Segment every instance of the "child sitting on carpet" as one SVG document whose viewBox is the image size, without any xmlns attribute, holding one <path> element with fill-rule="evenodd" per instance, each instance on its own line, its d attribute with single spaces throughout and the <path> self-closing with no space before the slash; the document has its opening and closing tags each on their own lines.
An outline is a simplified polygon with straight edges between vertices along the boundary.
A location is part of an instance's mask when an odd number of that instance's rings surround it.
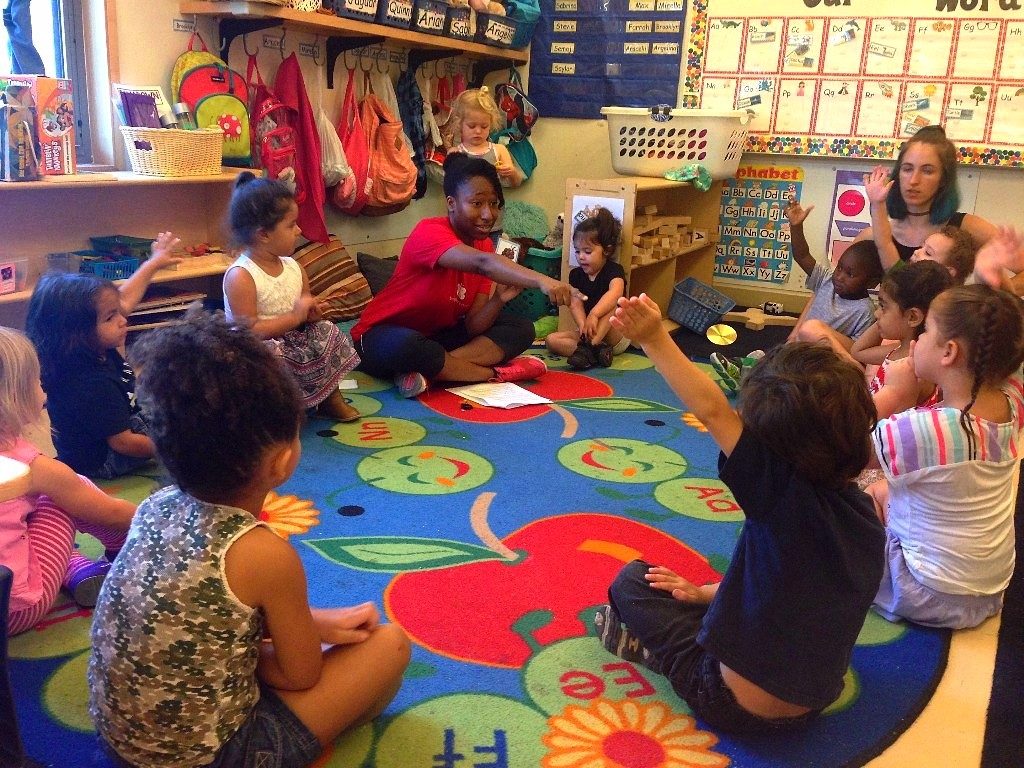
<svg viewBox="0 0 1024 768">
<path fill-rule="evenodd" d="M 269 349 L 251 332 L 228 325 L 222 317 L 193 313 L 181 324 L 153 331 L 137 342 L 140 365 L 139 391 L 159 456 L 176 484 L 156 491 L 139 506 L 126 543 L 105 580 L 93 620 L 89 669 L 90 713 L 104 743 L 130 764 L 152 766 L 307 766 L 342 732 L 380 714 L 398 690 L 409 656 L 409 640 L 397 625 L 382 624 L 372 602 L 346 608 L 310 609 L 302 565 L 294 548 L 259 521 L 267 492 L 289 479 L 300 458 L 301 401 L 297 386 Z"/>
<path fill-rule="evenodd" d="M 573 330 L 556 331 L 546 336 L 546 346 L 552 353 L 567 357 L 569 366 L 580 371 L 597 366 L 610 367 L 614 356 L 623 352 L 629 347 L 629 340 L 609 324 L 609 319 L 625 289 L 625 274 L 622 266 L 614 259 L 620 239 L 621 225 L 611 212 L 600 206 L 592 214 L 577 225 L 573 233 L 573 245 L 578 264 L 569 273 L 568 283 L 579 292 L 572 300 L 569 309 L 577 327 Z"/>
<path fill-rule="evenodd" d="M 610 604 L 597 613 L 596 624 L 605 649 L 664 675 L 697 716 L 714 728 L 739 733 L 771 733 L 804 725 L 840 695 L 853 648 L 882 575 L 884 535 L 869 498 L 851 482 L 868 461 L 874 410 L 860 371 L 825 345 L 796 342 L 771 349 L 748 374 L 741 392 L 741 413 L 734 411 L 719 387 L 681 352 L 662 325 L 660 308 L 645 295 L 621 299 L 611 323 L 642 347 L 682 402 L 706 427 L 720 447 L 719 473 L 747 515 L 732 560 L 720 584 L 692 584 L 664 566 L 635 560 L 622 570 L 609 589 Z"/>
<path fill-rule="evenodd" d="M 343 422 L 356 421 L 360 415 L 339 390 L 340 379 L 360 362 L 351 339 L 332 322 L 323 319 L 310 290 L 308 278 L 301 266 L 291 257 L 300 231 L 297 223 L 298 207 L 292 190 L 282 181 L 256 177 L 250 172 L 243 172 L 237 179 L 229 211 L 231 235 L 245 250 L 228 269 L 223 280 L 225 311 L 230 321 L 244 324 L 260 337 L 286 365 L 300 386 L 305 408 L 317 408 L 320 415 Z"/>
<path fill-rule="evenodd" d="M 45 402 L 36 352 L 23 333 L 0 327 L 0 454 L 30 466 L 28 490 L 25 494 L 0 503 L 0 562 L 12 570 L 14 577 L 8 610 L 8 633 L 14 635 L 32 628 L 50 610 L 61 586 L 65 586 L 79 605 L 91 607 L 110 564 L 106 559 L 94 562 L 79 554 L 74 546 L 77 529 L 97 537 L 112 557 L 122 545 L 136 506 L 126 501 L 110 497 L 61 462 L 40 453 L 21 433 L 40 418 Z"/>
<path fill-rule="evenodd" d="M 859 364 L 879 366 L 869 382 L 869 390 L 874 394 L 884 385 L 888 368 L 896 361 L 906 358 L 909 354 L 910 346 L 924 330 L 929 307 L 936 296 L 954 284 L 954 279 L 948 269 L 936 261 L 925 260 L 906 264 L 900 263 L 886 274 L 879 291 L 879 306 L 875 313 L 876 321 L 851 347 L 850 354 Z M 926 404 L 938 393 L 933 382 L 922 379 L 918 383 L 919 393 L 916 404 Z"/>
<path fill-rule="evenodd" d="M 874 397 L 880 419 L 874 433 L 875 450 L 888 483 L 881 494 L 873 493 L 887 531 L 886 568 L 875 602 L 880 613 L 891 620 L 903 618 L 929 626 L 956 628 L 973 627 L 999 611 L 1014 568 L 1014 504 L 1024 422 L 1024 380 L 1019 369 L 1024 359 L 1024 317 L 1018 297 L 986 285 L 952 287 L 933 300 L 922 334 L 912 346 L 908 357 L 890 366 L 884 386 Z M 942 401 L 924 408 L 914 408 L 918 378 L 934 381 L 942 392 Z M 998 247 L 1001 233 L 984 247 Z"/>
<path fill-rule="evenodd" d="M 791 238 L 791 252 L 795 261 L 807 274 L 806 287 L 814 293 L 789 336 L 789 341 L 814 341 L 827 340 L 846 349 L 872 324 L 874 308 L 868 290 L 877 286 L 883 277 L 883 271 L 876 246 L 870 241 L 855 242 L 844 251 L 834 269 L 818 263 L 811 254 L 803 229 L 803 222 L 814 206 L 804 209 L 791 194 L 784 212 L 790 224 Z"/>
<path fill-rule="evenodd" d="M 38 353 L 53 441 L 58 459 L 80 474 L 107 479 L 122 476 L 150 463 L 156 452 L 147 434 L 148 428 L 135 402 L 135 373 L 124 357 L 129 315 L 139 303 L 157 270 L 183 261 L 173 254 L 180 241 L 170 232 L 160 232 L 152 247 L 152 253 L 127 280 L 119 285 L 91 274 L 47 273 L 36 284 L 27 308 L 26 330 Z"/>
</svg>

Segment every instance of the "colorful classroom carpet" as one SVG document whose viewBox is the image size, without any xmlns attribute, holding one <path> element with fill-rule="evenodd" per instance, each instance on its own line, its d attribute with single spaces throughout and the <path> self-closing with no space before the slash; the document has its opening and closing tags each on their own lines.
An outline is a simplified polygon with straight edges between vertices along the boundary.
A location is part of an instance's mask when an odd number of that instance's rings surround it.
<svg viewBox="0 0 1024 768">
<path fill-rule="evenodd" d="M 690 766 L 856 766 L 881 752 L 914 720 L 929 698 L 946 664 L 948 633 L 888 623 L 871 613 L 856 645 L 842 696 L 806 733 L 742 740 L 713 732 L 691 716 L 663 678 L 606 653 L 595 638 L 591 618 L 620 566 L 637 557 L 664 564 L 702 584 L 726 569 L 743 514 L 716 475 L 718 451 L 698 420 L 684 412 L 645 356 L 627 353 L 610 369 L 571 373 L 561 359 L 549 359 L 552 371 L 527 387 L 555 402 L 507 410 L 477 407 L 441 389 L 412 401 L 400 398 L 390 384 L 361 377 L 349 398 L 365 417 L 354 425 L 312 421 L 303 428 L 304 453 L 299 469 L 264 512 L 271 526 L 297 546 L 308 573 L 312 605 L 326 606 L 372 600 L 414 640 L 413 658 L 402 689 L 384 717 L 340 739 L 317 765 L 350 768 L 603 768 L 686 768 Z M 89 613 L 66 605 L 55 610 L 38 629 L 11 640 L 13 683 L 26 746 L 33 757 L 55 766 L 104 766 L 85 708 Z M 114 492 L 139 500 L 155 485 L 148 477 L 132 477 L 108 486 Z"/>
</svg>

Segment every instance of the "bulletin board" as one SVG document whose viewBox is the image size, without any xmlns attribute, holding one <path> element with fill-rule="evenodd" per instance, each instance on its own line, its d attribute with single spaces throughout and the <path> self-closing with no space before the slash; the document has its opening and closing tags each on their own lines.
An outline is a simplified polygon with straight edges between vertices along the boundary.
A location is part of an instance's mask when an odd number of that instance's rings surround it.
<svg viewBox="0 0 1024 768">
<path fill-rule="evenodd" d="M 544 116 L 601 119 L 600 109 L 605 106 L 648 107 L 661 104 L 675 105 L 680 77 L 687 0 L 540 0 L 541 13 L 531 45 L 529 85 L 531 100 Z"/>
<path fill-rule="evenodd" d="M 891 160 L 905 139 L 927 124 L 941 124 L 957 147 L 959 163 L 1020 168 L 1024 163 L 1024 13 L 1020 3 L 979 0 L 903 0 L 897 4 L 842 0 L 689 0 L 687 61 L 683 87 L 685 103 L 709 109 L 749 109 L 754 113 L 746 150 L 752 152 Z M 885 9 L 899 10 L 899 15 L 882 15 Z"/>
</svg>

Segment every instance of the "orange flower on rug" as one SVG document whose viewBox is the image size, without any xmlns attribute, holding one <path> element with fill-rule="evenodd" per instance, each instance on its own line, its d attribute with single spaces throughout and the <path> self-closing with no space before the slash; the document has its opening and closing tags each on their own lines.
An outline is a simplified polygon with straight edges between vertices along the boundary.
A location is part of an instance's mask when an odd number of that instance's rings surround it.
<svg viewBox="0 0 1024 768">
<path fill-rule="evenodd" d="M 662 703 L 645 704 L 632 701 L 613 701 L 598 699 L 586 707 L 569 706 L 560 714 L 549 719 L 549 732 L 542 738 L 549 751 L 542 761 L 543 768 L 682 768 L 724 768 L 730 764 L 730 758 L 710 750 L 719 740 L 714 734 L 696 729 L 694 718 L 676 713 Z"/>
<path fill-rule="evenodd" d="M 266 522 L 271 529 L 282 538 L 287 539 L 290 534 L 297 533 L 304 533 L 314 526 L 319 524 L 319 511 L 314 508 L 313 502 L 299 498 L 293 495 L 280 495 L 270 490 L 265 500 L 259 518 L 262 522 Z"/>
</svg>

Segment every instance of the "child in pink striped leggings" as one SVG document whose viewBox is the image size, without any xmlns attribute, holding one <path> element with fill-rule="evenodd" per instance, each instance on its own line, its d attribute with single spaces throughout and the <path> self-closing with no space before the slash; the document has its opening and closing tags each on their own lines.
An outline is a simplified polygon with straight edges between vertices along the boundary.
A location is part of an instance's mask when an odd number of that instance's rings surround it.
<svg viewBox="0 0 1024 768">
<path fill-rule="evenodd" d="M 0 454 L 30 466 L 30 488 L 26 494 L 0 504 L 0 562 L 14 572 L 8 619 L 8 633 L 13 635 L 31 628 L 49 611 L 61 586 L 66 587 L 82 607 L 94 606 L 99 587 L 110 565 L 109 560 L 90 561 L 74 549 L 76 531 L 83 531 L 99 539 L 111 556 L 122 547 L 136 505 L 109 496 L 61 462 L 44 455 L 22 436 L 22 430 L 39 419 L 45 402 L 37 355 L 25 335 L 7 328 L 0 328 Z"/>
</svg>

